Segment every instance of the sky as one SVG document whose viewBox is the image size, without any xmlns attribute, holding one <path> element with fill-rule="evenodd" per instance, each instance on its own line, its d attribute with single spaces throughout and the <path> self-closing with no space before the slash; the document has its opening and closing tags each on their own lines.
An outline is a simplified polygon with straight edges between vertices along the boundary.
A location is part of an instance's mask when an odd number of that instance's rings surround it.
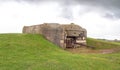
<svg viewBox="0 0 120 70">
<path fill-rule="evenodd" d="M 87 29 L 87 33 L 88 37 L 106 39 L 112 39 L 112 40 L 116 39 L 120 39 L 120 4 L 120 0 L 0 0 L 0 33 L 22 33 L 22 30 L 23 26 L 35 25 L 44 23 L 45 22 L 50 23 L 54 23 L 67 24 L 74 23 L 83 27 Z"/>
</svg>

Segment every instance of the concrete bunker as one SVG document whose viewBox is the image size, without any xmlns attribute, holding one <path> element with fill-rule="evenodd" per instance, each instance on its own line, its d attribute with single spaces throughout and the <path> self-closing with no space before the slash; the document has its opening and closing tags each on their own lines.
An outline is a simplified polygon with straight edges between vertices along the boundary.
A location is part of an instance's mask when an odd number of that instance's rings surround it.
<svg viewBox="0 0 120 70">
<path fill-rule="evenodd" d="M 61 24 L 61 25 L 57 23 L 44 23 L 44 24 L 29 26 L 24 26 L 23 29 L 23 33 L 39 34 L 43 35 L 45 38 L 57 45 L 61 47 L 62 48 L 72 48 L 79 47 L 82 43 L 82 45 L 86 45 L 87 32 L 86 29 L 85 29 L 80 26 L 73 24 L 74 23 L 68 24 Z"/>
</svg>

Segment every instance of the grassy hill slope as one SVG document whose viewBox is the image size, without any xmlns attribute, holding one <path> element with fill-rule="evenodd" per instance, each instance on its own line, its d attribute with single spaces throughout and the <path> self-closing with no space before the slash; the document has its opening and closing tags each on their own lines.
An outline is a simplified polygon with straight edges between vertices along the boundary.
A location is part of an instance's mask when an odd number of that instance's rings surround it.
<svg viewBox="0 0 120 70">
<path fill-rule="evenodd" d="M 44 39 L 41 35 L 23 34 L 0 34 L 0 70 L 120 70 L 120 53 L 108 54 L 73 54 L 69 52 L 63 50 L 55 45 Z"/>
<path fill-rule="evenodd" d="M 112 42 L 101 40 L 99 40 L 91 38 L 87 38 L 87 43 L 88 45 L 96 47 L 96 49 L 105 49 L 116 48 L 120 48 L 120 43 L 118 42 Z"/>
</svg>

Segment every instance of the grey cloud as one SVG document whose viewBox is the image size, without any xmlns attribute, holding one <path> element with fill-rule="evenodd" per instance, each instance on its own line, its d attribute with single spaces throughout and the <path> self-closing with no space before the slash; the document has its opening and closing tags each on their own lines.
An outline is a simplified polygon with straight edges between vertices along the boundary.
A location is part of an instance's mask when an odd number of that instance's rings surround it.
<svg viewBox="0 0 120 70">
<path fill-rule="evenodd" d="M 64 14 L 63 15 L 67 18 L 71 18 L 72 16 L 71 10 L 70 9 L 71 7 L 69 6 L 74 5 L 85 5 L 93 7 L 103 8 L 103 12 L 104 10 L 104 9 L 108 11 L 110 11 L 114 13 L 114 15 L 109 13 L 106 13 L 105 18 L 106 16 L 110 18 L 114 16 L 118 18 L 120 18 L 119 14 L 120 15 L 119 11 L 120 13 L 120 3 L 119 5 L 120 1 L 120 0 L 16 0 L 17 1 L 24 1 L 28 2 L 33 3 L 45 2 L 46 1 L 46 2 L 50 1 L 54 1 L 60 3 L 60 4 L 63 8 L 63 12 Z"/>
<path fill-rule="evenodd" d="M 119 5 L 120 1 L 120 0 L 0 0 L 1 1 L 14 1 L 21 2 L 25 2 L 33 4 L 38 4 L 44 2 L 56 2 L 60 4 L 62 9 L 62 16 L 69 19 L 72 19 L 72 13 L 71 6 L 74 5 L 84 5 L 88 6 L 87 10 L 88 9 L 96 10 L 96 8 L 99 9 L 100 8 L 101 9 L 102 7 L 102 12 L 103 10 L 106 14 L 105 13 L 104 17 L 113 18 L 113 17 L 120 18 L 120 3 Z M 113 12 L 113 14 L 105 12 L 108 11 Z"/>
<path fill-rule="evenodd" d="M 120 4 L 119 4 L 120 3 L 120 0 L 76 0 L 79 4 L 84 4 L 84 5 L 92 6 L 93 7 L 103 8 L 104 13 L 106 10 L 112 12 L 113 14 L 110 14 L 110 13 L 106 13 L 106 15 L 105 16 L 107 16 L 108 18 L 112 18 L 112 17 L 120 18 L 119 14 L 120 15 Z M 109 14 L 109 15 L 108 15 Z M 114 14 L 114 15 L 113 15 Z"/>
<path fill-rule="evenodd" d="M 23 1 L 35 3 L 43 1 L 53 1 L 60 2 L 66 4 L 70 4 L 68 5 L 72 4 L 70 5 L 77 4 L 84 4 L 96 6 L 100 6 L 111 7 L 119 7 L 120 6 L 119 2 L 120 4 L 120 0 L 15 0 L 18 1 Z"/>
<path fill-rule="evenodd" d="M 62 12 L 61 16 L 70 20 L 74 19 L 73 18 L 72 16 L 73 16 L 71 8 L 68 6 L 64 6 L 64 8 L 62 8 Z"/>
</svg>

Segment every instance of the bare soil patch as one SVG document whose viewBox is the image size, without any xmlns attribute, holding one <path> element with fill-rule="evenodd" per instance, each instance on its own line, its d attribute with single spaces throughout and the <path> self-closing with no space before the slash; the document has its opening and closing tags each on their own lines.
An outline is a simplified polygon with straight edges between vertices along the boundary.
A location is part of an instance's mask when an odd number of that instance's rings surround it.
<svg viewBox="0 0 120 70">
<path fill-rule="evenodd" d="M 92 49 L 84 47 L 79 47 L 81 48 L 71 48 L 65 49 L 68 51 L 74 53 L 89 53 L 87 54 L 91 53 L 95 53 L 104 54 L 108 54 L 113 53 L 120 52 L 120 48 L 116 48 L 108 49 L 104 49 L 100 50 Z"/>
</svg>

